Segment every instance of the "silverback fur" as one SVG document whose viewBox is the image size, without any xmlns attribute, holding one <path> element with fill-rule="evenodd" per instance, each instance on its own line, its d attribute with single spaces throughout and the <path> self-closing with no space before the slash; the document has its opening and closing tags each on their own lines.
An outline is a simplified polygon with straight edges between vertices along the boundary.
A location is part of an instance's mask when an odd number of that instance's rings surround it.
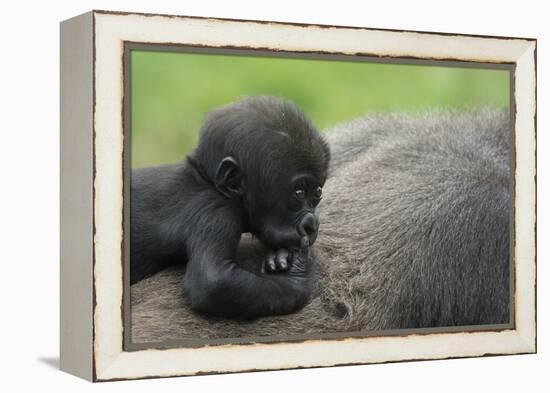
<svg viewBox="0 0 550 393">
<path fill-rule="evenodd" d="M 315 333 L 505 323 L 509 321 L 510 282 L 509 244 L 510 222 L 510 128 L 508 112 L 487 109 L 463 113 L 440 112 L 418 117 L 399 115 L 373 115 L 337 126 L 326 133 L 332 152 L 331 174 L 325 185 L 323 201 L 319 206 L 321 225 L 315 249 L 317 260 L 316 286 L 310 303 L 302 310 L 290 315 L 270 317 L 248 322 L 202 317 L 192 312 L 182 292 L 183 267 L 172 267 L 131 286 L 131 314 L 133 343 L 158 342 L 170 340 L 306 334 Z M 240 259 L 243 265 L 255 269 L 263 253 L 261 246 L 244 236 Z"/>
</svg>

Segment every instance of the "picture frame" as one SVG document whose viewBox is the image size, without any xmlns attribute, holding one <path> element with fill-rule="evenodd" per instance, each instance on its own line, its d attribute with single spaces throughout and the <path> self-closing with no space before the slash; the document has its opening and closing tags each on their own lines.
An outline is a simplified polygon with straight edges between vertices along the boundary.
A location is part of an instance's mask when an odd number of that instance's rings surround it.
<svg viewBox="0 0 550 393">
<path fill-rule="evenodd" d="M 62 370 L 91 381 L 98 381 L 344 365 L 528 353 L 536 353 L 536 39 L 497 37 L 347 27 L 99 11 L 92 11 L 61 23 L 61 176 L 60 355 Z M 127 234 L 129 187 L 127 183 L 128 159 L 125 107 L 128 47 L 155 46 L 168 50 L 184 47 L 190 50 L 214 50 L 230 53 L 245 51 L 323 57 L 359 58 L 374 62 L 460 64 L 466 67 L 488 65 L 510 70 L 513 123 L 513 170 L 512 279 L 513 321 L 506 327 L 480 329 L 459 327 L 446 330 L 439 328 L 390 332 L 270 342 L 255 341 L 174 347 L 132 347 L 127 331 L 129 284 L 127 270 L 128 238 Z"/>
</svg>

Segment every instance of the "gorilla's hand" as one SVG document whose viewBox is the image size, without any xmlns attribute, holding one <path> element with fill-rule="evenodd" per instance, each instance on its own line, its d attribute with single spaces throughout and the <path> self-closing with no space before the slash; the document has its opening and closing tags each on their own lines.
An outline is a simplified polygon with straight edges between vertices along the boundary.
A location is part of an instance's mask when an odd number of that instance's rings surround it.
<svg viewBox="0 0 550 393">
<path fill-rule="evenodd" d="M 303 236 L 300 249 L 290 251 L 284 248 L 279 249 L 276 251 L 269 251 L 262 266 L 262 272 L 273 273 L 277 273 L 290 271 L 290 273 L 299 274 L 305 272 L 306 264 L 310 263 L 310 253 L 309 240 L 307 236 Z"/>
<path fill-rule="evenodd" d="M 292 261 L 293 253 L 291 253 L 286 249 L 282 248 L 276 251 L 269 251 L 262 267 L 262 272 L 274 273 L 277 272 L 286 272 L 289 268 L 289 266 Z"/>
</svg>

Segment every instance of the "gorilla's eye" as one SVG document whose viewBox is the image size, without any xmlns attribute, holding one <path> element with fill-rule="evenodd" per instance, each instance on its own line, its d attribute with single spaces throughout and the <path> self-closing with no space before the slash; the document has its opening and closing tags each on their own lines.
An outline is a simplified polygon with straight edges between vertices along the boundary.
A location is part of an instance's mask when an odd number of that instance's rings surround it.
<svg viewBox="0 0 550 393">
<path fill-rule="evenodd" d="M 312 202 L 312 206 L 315 207 L 320 203 L 322 195 L 322 188 L 319 186 L 314 190 L 313 195 Z"/>
<path fill-rule="evenodd" d="M 317 187 L 315 191 L 314 192 L 314 197 L 317 198 L 321 198 L 322 194 L 322 189 L 321 187 Z"/>
<path fill-rule="evenodd" d="M 295 191 L 295 197 L 299 200 L 304 200 L 306 196 L 305 190 L 299 189 Z"/>
</svg>

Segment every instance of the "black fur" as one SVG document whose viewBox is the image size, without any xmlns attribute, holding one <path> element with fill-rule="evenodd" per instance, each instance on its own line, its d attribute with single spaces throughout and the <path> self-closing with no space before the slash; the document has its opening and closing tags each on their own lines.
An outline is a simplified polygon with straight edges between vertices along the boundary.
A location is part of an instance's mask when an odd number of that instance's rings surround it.
<svg viewBox="0 0 550 393">
<path fill-rule="evenodd" d="M 194 310 L 215 316 L 251 318 L 292 312 L 304 306 L 308 299 L 313 285 L 314 260 L 310 248 L 317 236 L 318 221 L 315 210 L 320 190 L 326 179 L 330 153 L 327 145 L 304 115 L 291 103 L 270 97 L 254 97 L 211 111 L 202 126 L 198 148 L 185 160 L 177 164 L 133 170 L 131 181 L 131 282 L 135 283 L 171 264 L 180 262 L 187 264 L 183 286 Z M 235 263 L 236 252 L 242 233 L 251 232 L 269 248 L 262 271 L 247 270 Z"/>
</svg>

